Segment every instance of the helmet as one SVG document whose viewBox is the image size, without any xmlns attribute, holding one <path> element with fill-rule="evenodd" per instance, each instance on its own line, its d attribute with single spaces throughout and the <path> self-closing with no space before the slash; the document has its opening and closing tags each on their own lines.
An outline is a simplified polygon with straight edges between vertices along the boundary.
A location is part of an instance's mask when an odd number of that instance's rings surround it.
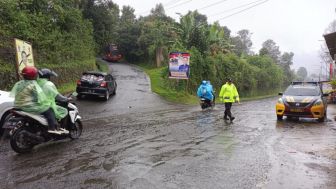
<svg viewBox="0 0 336 189">
<path fill-rule="evenodd" d="M 38 72 L 40 78 L 45 78 L 50 79 L 51 76 L 53 76 L 57 77 L 59 75 L 57 74 L 53 71 L 47 68 L 42 68 L 44 69 L 40 69 Z"/>
<path fill-rule="evenodd" d="M 203 80 L 201 84 L 205 85 L 206 83 L 207 85 L 207 81 L 205 80 Z"/>
<path fill-rule="evenodd" d="M 27 66 L 23 68 L 21 72 L 21 74 L 25 80 L 34 80 L 36 79 L 38 75 L 38 71 L 35 67 L 31 66 Z"/>
</svg>

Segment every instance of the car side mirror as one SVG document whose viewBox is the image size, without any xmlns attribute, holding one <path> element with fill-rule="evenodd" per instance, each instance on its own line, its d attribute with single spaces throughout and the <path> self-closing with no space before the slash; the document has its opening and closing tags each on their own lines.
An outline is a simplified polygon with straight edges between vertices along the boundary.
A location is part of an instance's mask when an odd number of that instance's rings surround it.
<svg viewBox="0 0 336 189">
<path fill-rule="evenodd" d="M 281 92 L 279 92 L 278 95 L 283 95 L 283 93 Z"/>
</svg>

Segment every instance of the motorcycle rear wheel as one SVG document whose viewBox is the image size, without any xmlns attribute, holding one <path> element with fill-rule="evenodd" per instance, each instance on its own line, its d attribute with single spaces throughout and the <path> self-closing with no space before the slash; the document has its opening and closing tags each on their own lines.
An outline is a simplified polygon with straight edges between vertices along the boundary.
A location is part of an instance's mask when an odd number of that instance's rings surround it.
<svg viewBox="0 0 336 189">
<path fill-rule="evenodd" d="M 26 138 L 22 132 L 26 130 L 26 128 L 24 127 L 20 127 L 16 129 L 10 138 L 10 144 L 13 150 L 18 153 L 30 153 L 34 146 L 35 145 L 26 140 Z"/>
<path fill-rule="evenodd" d="M 83 128 L 83 126 L 80 120 L 76 120 L 74 124 L 74 128 L 68 132 L 70 132 L 69 138 L 70 137 L 72 139 L 78 139 L 81 135 Z"/>
</svg>

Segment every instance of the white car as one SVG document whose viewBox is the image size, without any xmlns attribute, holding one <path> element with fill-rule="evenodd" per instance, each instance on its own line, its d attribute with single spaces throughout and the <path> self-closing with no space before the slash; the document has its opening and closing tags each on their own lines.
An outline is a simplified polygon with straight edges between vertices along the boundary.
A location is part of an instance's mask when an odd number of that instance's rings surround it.
<svg viewBox="0 0 336 189">
<path fill-rule="evenodd" d="M 3 132 L 2 126 L 3 126 L 5 119 L 9 114 L 10 113 L 9 110 L 11 110 L 13 108 L 14 104 L 14 98 L 10 97 L 9 96 L 9 92 L 3 91 L 0 90 L 0 138 Z"/>
</svg>

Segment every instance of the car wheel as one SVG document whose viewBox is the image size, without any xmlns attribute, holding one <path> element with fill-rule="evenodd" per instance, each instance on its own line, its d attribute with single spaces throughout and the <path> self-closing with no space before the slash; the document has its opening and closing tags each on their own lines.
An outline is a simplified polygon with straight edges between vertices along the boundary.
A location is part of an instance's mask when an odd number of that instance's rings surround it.
<svg viewBox="0 0 336 189">
<path fill-rule="evenodd" d="M 115 82 L 115 87 L 112 94 L 115 95 L 116 93 L 117 88 L 117 84 Z"/>
<path fill-rule="evenodd" d="M 318 122 L 324 122 L 326 118 L 326 112 L 325 112 L 323 117 L 319 118 L 318 117 Z"/>
<path fill-rule="evenodd" d="M 283 119 L 283 116 L 279 115 L 277 115 L 277 120 L 279 120 L 279 121 Z"/>
<path fill-rule="evenodd" d="M 318 118 L 318 122 L 324 122 L 325 118 L 326 117 L 321 117 L 323 118 Z"/>
<path fill-rule="evenodd" d="M 108 90 L 106 90 L 106 93 L 104 97 L 104 98 L 107 102 L 109 99 L 110 94 Z"/>
</svg>

